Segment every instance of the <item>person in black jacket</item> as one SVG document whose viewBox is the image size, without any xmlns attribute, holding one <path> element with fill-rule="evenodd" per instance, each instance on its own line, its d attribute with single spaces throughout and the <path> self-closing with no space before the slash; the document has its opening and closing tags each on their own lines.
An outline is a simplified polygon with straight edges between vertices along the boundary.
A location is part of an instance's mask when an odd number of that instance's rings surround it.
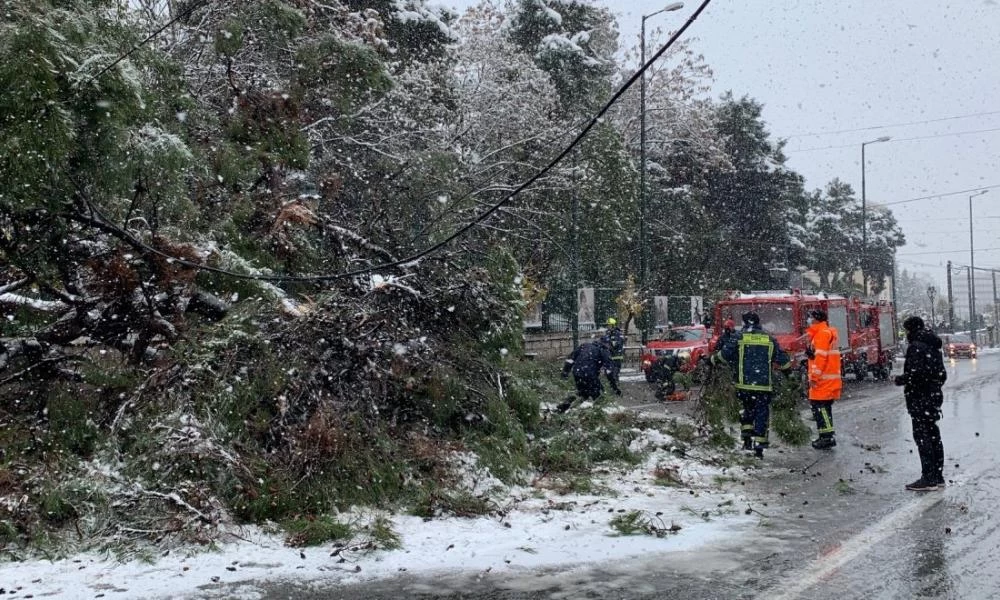
<svg viewBox="0 0 1000 600">
<path fill-rule="evenodd" d="M 617 325 L 617 319 L 612 317 L 607 319 L 607 332 L 602 338 L 601 342 L 608 348 L 615 370 L 614 375 L 617 381 L 621 371 L 624 359 L 626 340 L 622 331 Z"/>
<path fill-rule="evenodd" d="M 918 449 L 922 471 L 921 477 L 905 488 L 914 491 L 934 491 L 942 488 L 945 483 L 943 476 L 944 452 L 940 431 L 937 422 L 942 416 L 941 409 L 943 401 L 942 387 L 948 377 L 941 350 L 942 343 L 939 337 L 926 327 L 921 317 L 911 316 L 904 321 L 903 326 L 905 330 L 908 344 L 906 351 L 903 374 L 895 378 L 896 385 L 903 386 L 907 410 L 912 419 L 913 437 Z"/>
<path fill-rule="evenodd" d="M 574 350 L 566 360 L 562 370 L 562 377 L 566 379 L 572 370 L 577 390 L 577 396 L 585 400 L 598 398 L 604 390 L 599 376 L 603 370 L 614 393 L 620 396 L 621 392 L 615 374 L 615 368 L 607 345 L 598 341 L 593 341 L 582 344 Z M 561 403 L 556 409 L 560 412 L 564 412 L 570 408 L 575 398 L 571 397 Z"/>
</svg>

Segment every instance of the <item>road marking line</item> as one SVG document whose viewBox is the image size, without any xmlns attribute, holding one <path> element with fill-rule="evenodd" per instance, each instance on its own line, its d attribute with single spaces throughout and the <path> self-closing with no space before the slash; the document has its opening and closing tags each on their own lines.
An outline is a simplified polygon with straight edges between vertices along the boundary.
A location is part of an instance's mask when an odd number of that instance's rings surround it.
<svg viewBox="0 0 1000 600">
<path fill-rule="evenodd" d="M 876 544 L 888 538 L 921 514 L 940 502 L 944 501 L 944 496 L 939 492 L 924 492 L 921 497 L 912 501 L 889 514 L 880 521 L 870 526 L 837 546 L 831 551 L 819 557 L 803 570 L 788 577 L 785 584 L 778 584 L 767 597 L 773 600 L 792 600 L 830 576 L 838 569 L 869 551 Z"/>
</svg>

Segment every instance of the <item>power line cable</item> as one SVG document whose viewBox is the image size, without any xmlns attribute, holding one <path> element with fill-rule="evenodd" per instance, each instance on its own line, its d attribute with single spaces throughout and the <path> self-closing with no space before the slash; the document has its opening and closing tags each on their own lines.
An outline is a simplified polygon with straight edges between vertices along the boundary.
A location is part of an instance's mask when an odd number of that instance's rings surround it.
<svg viewBox="0 0 1000 600">
<path fill-rule="evenodd" d="M 1000 128 L 991 128 L 986 129 L 939 134 L 906 138 L 895 138 L 885 141 L 889 143 L 924 140 L 967 135 L 1000 131 Z M 782 152 L 792 154 L 834 149 L 857 148 L 860 144 L 856 143 L 855 144 L 833 145 L 831 146 L 797 149 L 782 148 Z"/>
<path fill-rule="evenodd" d="M 188 16 L 198 9 L 208 4 L 210 0 L 199 0 L 194 2 L 187 8 L 179 12 L 162 26 L 102 69 L 94 76 L 87 80 L 88 85 L 98 79 L 142 47 L 157 37 L 164 31 L 182 19 Z"/>
<path fill-rule="evenodd" d="M 922 252 L 902 253 L 896 256 L 917 256 L 924 255 L 945 254 L 968 253 L 970 249 L 966 248 L 965 249 L 957 250 L 931 251 Z M 976 251 L 980 252 L 1000 250 L 1000 247 L 995 247 L 991 248 L 976 248 Z"/>
<path fill-rule="evenodd" d="M 882 206 L 892 206 L 914 202 L 922 200 L 933 199 L 948 196 L 957 195 L 989 189 L 993 189 L 1000 188 L 1000 184 L 992 184 L 994 185 L 982 186 L 974 188 L 950 192 L 944 193 L 939 193 L 927 196 L 920 197 L 897 201 L 889 202 L 879 202 L 874 204 Z"/>
<path fill-rule="evenodd" d="M 790 139 L 802 137 L 808 137 L 870 131 L 895 127 L 926 124 L 984 116 L 1000 114 L 1000 111 L 989 111 L 987 112 L 973 113 L 918 121 L 881 125 L 839 130 L 833 130 L 787 135 L 789 136 L 776 136 L 780 139 Z"/>
</svg>

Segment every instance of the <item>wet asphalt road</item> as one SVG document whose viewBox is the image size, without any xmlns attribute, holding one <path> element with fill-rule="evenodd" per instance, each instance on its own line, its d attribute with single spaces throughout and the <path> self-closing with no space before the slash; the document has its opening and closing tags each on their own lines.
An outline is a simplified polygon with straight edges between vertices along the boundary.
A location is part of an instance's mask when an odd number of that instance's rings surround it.
<svg viewBox="0 0 1000 600">
<path fill-rule="evenodd" d="M 919 494 L 902 489 L 920 473 L 900 388 L 882 382 L 848 382 L 834 413 L 839 445 L 835 450 L 818 452 L 808 448 L 774 448 L 765 459 L 764 471 L 746 483 L 748 501 L 759 521 L 733 530 L 730 543 L 693 552 L 648 557 L 625 564 L 501 577 L 464 574 L 426 579 L 406 578 L 358 586 L 325 588 L 317 585 L 259 584 L 266 598 L 371 598 L 536 599 L 589 598 L 653 599 L 803 598 L 812 600 L 858 598 L 952 598 L 971 599 L 1000 597 L 1000 365 L 1000 355 L 989 355 L 974 361 L 951 362 L 941 424 L 946 456 L 945 478 L 951 482 L 945 491 Z"/>
</svg>

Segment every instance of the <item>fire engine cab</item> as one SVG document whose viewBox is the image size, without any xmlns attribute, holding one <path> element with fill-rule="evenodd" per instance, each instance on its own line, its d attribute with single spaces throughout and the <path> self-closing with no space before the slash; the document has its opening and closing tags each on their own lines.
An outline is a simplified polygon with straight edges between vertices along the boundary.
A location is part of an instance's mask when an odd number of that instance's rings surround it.
<svg viewBox="0 0 1000 600">
<path fill-rule="evenodd" d="M 854 373 L 859 380 L 870 372 L 880 379 L 888 378 L 893 362 L 896 343 L 894 313 L 891 303 L 868 303 L 836 295 L 802 293 L 799 289 L 782 291 L 730 292 L 714 306 L 712 325 L 712 346 L 713 352 L 725 321 L 731 319 L 739 328 L 744 312 L 755 311 L 760 317 L 762 328 L 777 339 L 782 348 L 798 363 L 806 360 L 805 353 L 808 343 L 806 332 L 809 311 L 820 309 L 827 313 L 829 324 L 839 331 L 839 343 L 845 372 Z"/>
</svg>

